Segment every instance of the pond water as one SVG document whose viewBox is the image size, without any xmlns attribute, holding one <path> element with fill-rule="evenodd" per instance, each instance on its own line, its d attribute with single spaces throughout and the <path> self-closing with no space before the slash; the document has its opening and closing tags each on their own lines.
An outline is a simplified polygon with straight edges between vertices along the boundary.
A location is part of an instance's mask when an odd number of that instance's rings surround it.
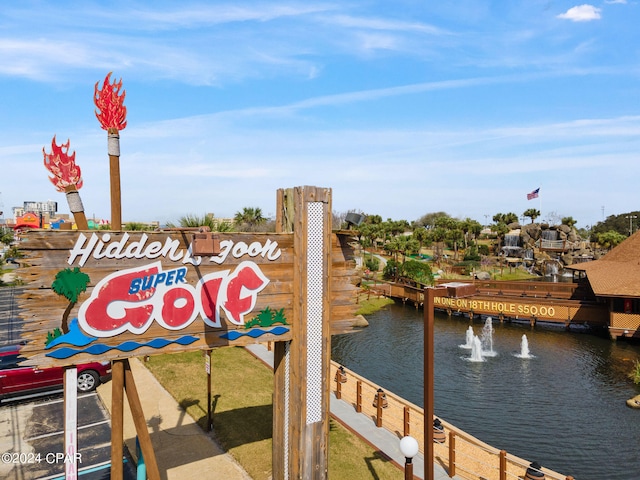
<svg viewBox="0 0 640 480">
<path fill-rule="evenodd" d="M 471 361 L 472 349 L 460 347 L 466 345 L 469 326 L 479 338 L 486 321 L 438 314 L 435 321 L 434 413 L 490 445 L 580 480 L 628 480 L 640 478 L 640 411 L 627 407 L 625 401 L 640 393 L 640 389 L 627 377 L 640 353 L 640 346 L 611 340 L 584 333 L 570 333 L 556 328 L 492 322 L 493 355 L 483 357 L 482 361 Z M 423 311 L 408 305 L 395 304 L 367 317 L 370 326 L 357 333 L 332 337 L 332 356 L 335 361 L 415 404 L 423 407 Z M 527 341 L 530 355 L 526 359 L 521 356 L 523 334 Z"/>
</svg>

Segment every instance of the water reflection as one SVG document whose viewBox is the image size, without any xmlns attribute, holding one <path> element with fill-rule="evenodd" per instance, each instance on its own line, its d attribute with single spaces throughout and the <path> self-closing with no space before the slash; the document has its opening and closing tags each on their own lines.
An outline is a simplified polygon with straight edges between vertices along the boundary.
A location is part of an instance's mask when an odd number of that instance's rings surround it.
<svg viewBox="0 0 640 480">
<path fill-rule="evenodd" d="M 626 480 L 633 478 L 640 464 L 640 412 L 627 407 L 624 401 L 640 392 L 627 377 L 635 359 L 640 357 L 639 347 L 586 335 L 519 325 L 493 323 L 493 349 L 496 355 L 481 362 L 468 362 L 469 350 L 463 348 L 470 323 L 468 318 L 437 315 L 435 323 L 434 380 L 435 413 L 487 443 L 581 480 L 601 478 Z M 423 312 L 410 306 L 392 305 L 368 318 L 370 325 L 360 333 L 333 337 L 332 349 L 333 359 L 383 387 L 423 407 Z M 524 333 L 534 358 L 517 358 Z M 484 320 L 472 322 L 473 329 L 479 333 L 484 325 Z"/>
</svg>

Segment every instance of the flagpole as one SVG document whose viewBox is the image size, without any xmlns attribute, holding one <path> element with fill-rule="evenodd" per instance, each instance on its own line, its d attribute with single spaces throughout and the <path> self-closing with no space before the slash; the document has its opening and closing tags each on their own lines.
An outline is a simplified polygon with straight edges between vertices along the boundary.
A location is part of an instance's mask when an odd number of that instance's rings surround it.
<svg viewBox="0 0 640 480">
<path fill-rule="evenodd" d="M 542 204 L 541 200 L 542 200 L 540 193 L 540 189 L 543 187 L 541 186 L 539 187 L 538 188 L 538 193 L 539 205 L 540 217 L 542 221 Z"/>
</svg>

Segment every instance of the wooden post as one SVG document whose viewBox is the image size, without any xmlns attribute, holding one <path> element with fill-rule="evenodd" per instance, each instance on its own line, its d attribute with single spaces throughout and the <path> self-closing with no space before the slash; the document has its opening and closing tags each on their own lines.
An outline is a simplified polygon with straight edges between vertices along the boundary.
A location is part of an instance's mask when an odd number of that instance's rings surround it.
<svg viewBox="0 0 640 480">
<path fill-rule="evenodd" d="M 451 478 L 455 476 L 456 467 L 455 460 L 456 453 L 455 446 L 455 441 L 456 437 L 454 432 L 450 430 L 449 435 L 449 477 Z"/>
<path fill-rule="evenodd" d="M 357 382 L 356 389 L 356 412 L 361 414 L 362 410 L 362 383 L 359 379 Z"/>
<path fill-rule="evenodd" d="M 409 436 L 410 434 L 410 409 L 408 406 L 404 406 L 404 429 L 403 436 Z"/>
<path fill-rule="evenodd" d="M 331 262 L 331 189 L 305 186 L 278 191 L 278 210 L 275 231 L 282 232 L 289 228 L 293 230 L 294 248 L 292 341 L 288 342 L 277 342 L 274 353 L 275 387 L 274 401 L 273 480 L 297 479 L 314 480 L 326 479 L 328 474 L 328 451 L 330 380 L 330 328 L 329 321 Z M 277 343 L 284 343 L 283 347 L 278 349 Z"/>
<path fill-rule="evenodd" d="M 499 480 L 506 480 L 507 478 L 507 461 L 506 456 L 507 452 L 504 450 L 500 450 L 499 455 Z"/>
<path fill-rule="evenodd" d="M 378 427 L 382 427 L 382 417 L 383 401 L 383 397 L 384 393 L 383 393 L 380 388 L 376 393 L 376 426 Z"/>
<path fill-rule="evenodd" d="M 433 433 L 434 405 L 434 319 L 435 315 L 434 308 L 434 298 L 437 296 L 446 296 L 448 290 L 443 287 L 438 287 L 434 288 L 427 288 L 425 293 L 424 322 L 424 430 L 424 480 L 434 480 L 434 456 Z"/>
<path fill-rule="evenodd" d="M 111 424 L 111 480 L 123 480 L 123 449 L 124 429 L 123 422 L 124 388 L 124 360 L 114 360 L 112 363 L 112 401 Z"/>
<path fill-rule="evenodd" d="M 289 376 L 286 354 L 290 346 L 290 342 L 274 342 L 274 383 L 273 406 L 272 457 L 272 478 L 275 480 L 285 480 L 285 473 L 288 469 L 288 443 L 289 437 L 284 433 L 288 424 L 288 402 L 289 397 L 288 393 L 285 389 L 288 384 L 286 381 Z"/>
<path fill-rule="evenodd" d="M 205 361 L 207 377 L 207 431 L 211 432 L 212 428 L 212 376 L 211 369 L 212 367 L 211 350 L 205 350 Z"/>
<path fill-rule="evenodd" d="M 160 475 L 143 410 L 139 398 L 137 390 L 130 367 L 129 359 L 123 360 L 124 374 L 125 379 L 124 384 L 128 400 L 145 464 L 148 480 L 160 480 Z"/>
</svg>

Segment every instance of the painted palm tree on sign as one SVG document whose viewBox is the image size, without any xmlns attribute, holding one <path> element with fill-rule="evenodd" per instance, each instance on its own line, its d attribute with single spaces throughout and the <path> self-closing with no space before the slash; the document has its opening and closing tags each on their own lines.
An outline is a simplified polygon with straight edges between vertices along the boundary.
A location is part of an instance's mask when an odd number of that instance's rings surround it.
<svg viewBox="0 0 640 480">
<path fill-rule="evenodd" d="M 58 272 L 52 284 L 53 291 L 59 295 L 63 296 L 69 300 L 69 304 L 64 312 L 61 324 L 61 329 L 64 334 L 69 333 L 69 327 L 68 318 L 71 311 L 77 302 L 79 295 L 85 291 L 90 280 L 88 275 L 83 272 L 77 267 L 71 269 L 67 268 Z"/>
</svg>

